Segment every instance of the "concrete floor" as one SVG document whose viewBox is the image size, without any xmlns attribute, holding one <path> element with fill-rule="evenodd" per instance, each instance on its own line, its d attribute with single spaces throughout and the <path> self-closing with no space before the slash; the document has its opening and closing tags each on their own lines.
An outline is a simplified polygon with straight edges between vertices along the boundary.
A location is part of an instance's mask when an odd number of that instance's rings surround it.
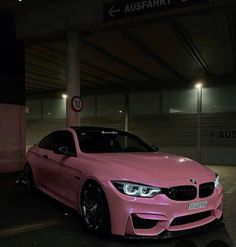
<svg viewBox="0 0 236 247">
<path fill-rule="evenodd" d="M 29 195 L 26 194 L 23 187 L 15 184 L 17 174 L 4 175 L 0 173 L 0 246 L 8 247 L 49 246 L 67 247 L 80 246 L 104 246 L 115 247 L 124 246 L 129 247 L 139 245 L 139 246 L 188 247 L 233 247 L 236 243 L 236 217 L 235 213 L 236 195 L 236 167 L 222 166 L 208 166 L 221 176 L 224 189 L 225 200 L 224 205 L 224 223 L 209 230 L 203 232 L 172 239 L 162 240 L 150 240 L 124 239 L 111 236 L 100 236 L 91 234 L 84 230 L 80 219 L 75 212 L 52 199 L 40 193 Z"/>
</svg>

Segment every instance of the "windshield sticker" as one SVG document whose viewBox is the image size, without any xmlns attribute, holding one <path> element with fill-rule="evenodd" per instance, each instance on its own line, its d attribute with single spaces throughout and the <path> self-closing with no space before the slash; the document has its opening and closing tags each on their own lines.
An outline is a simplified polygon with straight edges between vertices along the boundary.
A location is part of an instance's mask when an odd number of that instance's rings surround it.
<svg viewBox="0 0 236 247">
<path fill-rule="evenodd" d="M 108 132 L 110 131 L 103 131 L 100 133 L 105 134 L 117 135 L 118 133 L 119 132 L 112 131 Z"/>
</svg>

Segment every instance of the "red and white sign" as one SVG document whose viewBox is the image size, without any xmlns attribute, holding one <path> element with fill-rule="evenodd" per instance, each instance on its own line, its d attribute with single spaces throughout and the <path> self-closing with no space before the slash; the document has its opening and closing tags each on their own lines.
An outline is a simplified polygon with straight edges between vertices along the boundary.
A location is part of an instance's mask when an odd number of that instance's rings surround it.
<svg viewBox="0 0 236 247">
<path fill-rule="evenodd" d="M 72 98 L 71 103 L 72 109 L 77 112 L 81 112 L 83 108 L 83 102 L 81 98 L 82 97 L 76 96 Z"/>
</svg>

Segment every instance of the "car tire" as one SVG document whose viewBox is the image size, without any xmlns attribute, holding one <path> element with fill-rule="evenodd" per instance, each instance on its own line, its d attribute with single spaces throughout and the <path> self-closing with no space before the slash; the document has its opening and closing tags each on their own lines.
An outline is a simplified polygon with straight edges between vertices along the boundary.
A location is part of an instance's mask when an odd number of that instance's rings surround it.
<svg viewBox="0 0 236 247">
<path fill-rule="evenodd" d="M 88 180 L 83 187 L 81 194 L 81 215 L 85 226 L 90 232 L 105 233 L 110 233 L 110 216 L 109 209 L 105 193 L 104 192 L 100 185 L 96 182 L 92 180 Z"/>
<path fill-rule="evenodd" d="M 26 164 L 24 168 L 24 183 L 26 191 L 29 194 L 31 194 L 35 192 L 35 188 L 34 179 L 33 175 L 32 170 L 29 164 Z"/>
</svg>

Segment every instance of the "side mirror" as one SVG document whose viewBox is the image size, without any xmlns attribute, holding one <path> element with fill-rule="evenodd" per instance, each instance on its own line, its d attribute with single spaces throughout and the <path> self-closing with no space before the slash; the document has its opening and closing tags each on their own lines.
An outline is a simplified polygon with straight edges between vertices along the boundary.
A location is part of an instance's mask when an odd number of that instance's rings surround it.
<svg viewBox="0 0 236 247">
<path fill-rule="evenodd" d="M 154 145 L 151 145 L 156 152 L 158 152 L 160 150 L 158 146 L 153 144 Z"/>
</svg>

